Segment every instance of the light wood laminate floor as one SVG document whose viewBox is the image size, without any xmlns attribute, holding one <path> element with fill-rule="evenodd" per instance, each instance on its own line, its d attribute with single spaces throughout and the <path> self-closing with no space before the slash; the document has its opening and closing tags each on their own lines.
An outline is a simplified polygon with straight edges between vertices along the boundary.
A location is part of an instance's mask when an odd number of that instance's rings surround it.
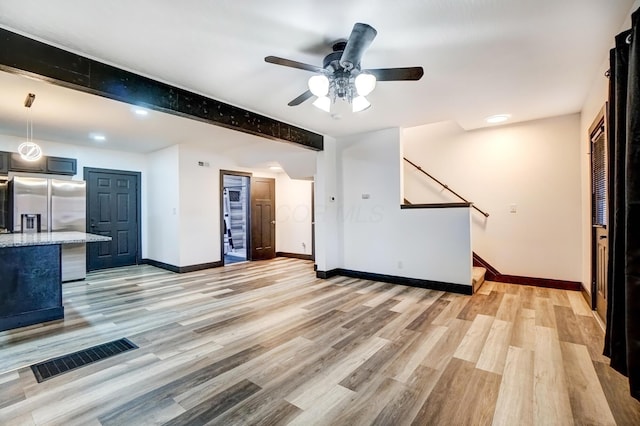
<svg viewBox="0 0 640 426">
<path fill-rule="evenodd" d="M 640 404 L 629 397 L 625 379 L 610 369 L 601 353 L 603 333 L 579 293 L 488 282 L 473 297 L 349 278 L 316 279 L 311 262 L 280 258 L 179 275 L 146 265 L 91 273 L 85 281 L 63 285 L 66 320 L 0 333 L 0 424 L 119 425 L 167 424 L 430 425 L 640 425 Z M 38 384 L 27 365 L 126 336 L 140 348 Z"/>
</svg>

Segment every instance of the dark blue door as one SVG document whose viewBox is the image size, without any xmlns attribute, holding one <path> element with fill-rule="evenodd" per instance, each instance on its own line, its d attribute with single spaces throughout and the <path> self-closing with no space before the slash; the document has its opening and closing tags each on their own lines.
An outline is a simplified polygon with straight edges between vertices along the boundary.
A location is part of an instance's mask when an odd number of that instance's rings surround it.
<svg viewBox="0 0 640 426">
<path fill-rule="evenodd" d="M 97 169 L 85 169 L 85 179 L 87 183 L 87 232 L 112 237 L 110 242 L 91 243 L 87 245 L 87 271 L 108 268 L 139 264 L 139 243 L 140 239 L 139 214 L 140 182 L 140 173 Z"/>
</svg>

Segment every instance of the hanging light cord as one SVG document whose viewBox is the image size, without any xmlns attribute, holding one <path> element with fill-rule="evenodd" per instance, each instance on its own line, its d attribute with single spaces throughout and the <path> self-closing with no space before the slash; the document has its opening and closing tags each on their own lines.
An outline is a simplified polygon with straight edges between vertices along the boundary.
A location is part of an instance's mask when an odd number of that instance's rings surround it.
<svg viewBox="0 0 640 426">
<path fill-rule="evenodd" d="M 30 108 L 29 107 L 27 114 L 27 141 L 32 143 L 33 135 L 32 117 L 32 113 Z"/>
</svg>

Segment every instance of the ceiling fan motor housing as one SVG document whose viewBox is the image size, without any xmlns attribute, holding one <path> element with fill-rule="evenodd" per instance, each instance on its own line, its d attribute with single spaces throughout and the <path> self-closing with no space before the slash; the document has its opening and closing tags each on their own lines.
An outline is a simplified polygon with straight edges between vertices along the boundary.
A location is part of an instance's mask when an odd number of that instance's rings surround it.
<svg viewBox="0 0 640 426">
<path fill-rule="evenodd" d="M 345 99 L 351 102 L 353 95 L 353 83 L 354 77 L 360 72 L 360 64 L 350 70 L 343 68 L 340 64 L 340 60 L 343 54 L 343 50 L 346 45 L 346 42 L 336 42 L 333 47 L 334 51 L 326 56 L 323 61 L 323 67 L 327 72 L 330 83 L 330 90 L 336 96 L 334 98 Z"/>
<path fill-rule="evenodd" d="M 346 71 L 340 64 L 340 60 L 342 56 L 343 52 L 342 50 L 338 51 L 334 51 L 326 56 L 323 61 L 323 68 L 330 73 L 340 70 Z M 360 70 L 360 64 L 358 64 L 351 70 Z"/>
</svg>

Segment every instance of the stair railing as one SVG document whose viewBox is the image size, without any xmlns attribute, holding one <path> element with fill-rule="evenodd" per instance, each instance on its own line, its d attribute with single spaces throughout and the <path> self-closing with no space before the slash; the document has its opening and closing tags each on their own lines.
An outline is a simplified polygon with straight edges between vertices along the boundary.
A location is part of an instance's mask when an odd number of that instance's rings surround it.
<svg viewBox="0 0 640 426">
<path fill-rule="evenodd" d="M 403 159 L 425 175 L 437 183 L 457 197 L 466 203 L 470 203 L 472 208 L 476 210 L 486 217 L 490 217 L 488 213 L 475 206 L 474 204 L 463 197 L 457 193 L 448 186 L 427 172 L 421 167 L 403 156 Z"/>
</svg>

